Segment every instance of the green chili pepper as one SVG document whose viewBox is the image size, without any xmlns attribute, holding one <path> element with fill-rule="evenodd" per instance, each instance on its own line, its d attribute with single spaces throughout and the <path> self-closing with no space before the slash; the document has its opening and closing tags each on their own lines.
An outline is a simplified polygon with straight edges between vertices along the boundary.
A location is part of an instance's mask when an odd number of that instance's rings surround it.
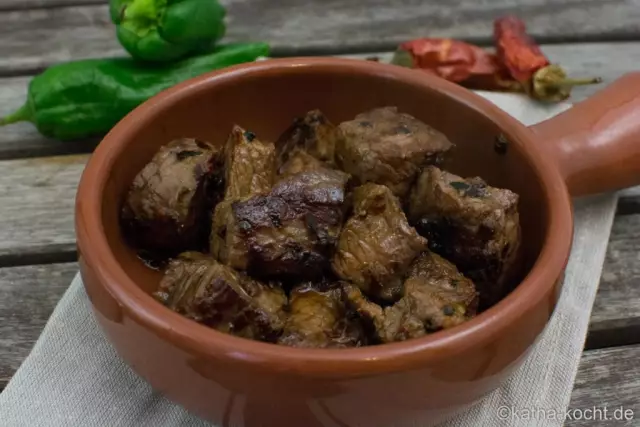
<svg viewBox="0 0 640 427">
<path fill-rule="evenodd" d="M 155 65 L 143 64 L 129 58 L 87 60 L 60 64 L 49 68 L 31 80 L 26 104 L 12 114 L 0 119 L 0 126 L 22 121 L 29 121 L 35 124 L 41 134 L 61 140 L 75 139 L 105 133 L 133 109 L 154 95 L 180 82 L 210 71 L 232 65 L 251 61 L 269 54 L 269 46 L 263 43 L 221 45 L 210 54 L 189 58 L 173 64 Z"/>
<path fill-rule="evenodd" d="M 110 0 L 110 15 L 117 28 L 117 36 L 122 46 L 136 59 L 161 62 L 172 61 L 190 54 L 209 50 L 225 33 L 225 9 L 215 0 Z"/>
</svg>

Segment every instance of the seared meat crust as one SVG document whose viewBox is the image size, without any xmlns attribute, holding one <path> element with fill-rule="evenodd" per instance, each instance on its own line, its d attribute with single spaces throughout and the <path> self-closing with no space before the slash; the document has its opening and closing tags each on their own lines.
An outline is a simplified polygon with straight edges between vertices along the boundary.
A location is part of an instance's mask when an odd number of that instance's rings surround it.
<svg viewBox="0 0 640 427">
<path fill-rule="evenodd" d="M 293 280 L 305 280 L 320 279 L 330 268 L 330 260 L 341 229 L 346 203 L 346 190 L 349 176 L 343 172 L 325 169 L 301 173 L 279 182 L 269 194 L 261 195 L 231 203 L 226 224 L 228 262 L 231 267 L 244 270 L 257 277 L 271 277 Z"/>
<path fill-rule="evenodd" d="M 234 202 L 248 198 L 254 195 L 268 193 L 271 189 L 274 181 L 276 164 L 275 146 L 271 143 L 266 143 L 259 140 L 253 133 L 247 131 L 235 125 L 226 143 L 224 153 L 226 177 L 226 186 L 224 200 L 219 203 L 214 211 L 210 236 L 210 250 L 214 257 L 224 264 L 229 263 L 229 258 L 239 257 L 243 255 L 233 252 L 238 245 L 235 239 L 239 236 L 227 233 L 228 219 L 231 212 L 231 206 Z"/>
</svg>

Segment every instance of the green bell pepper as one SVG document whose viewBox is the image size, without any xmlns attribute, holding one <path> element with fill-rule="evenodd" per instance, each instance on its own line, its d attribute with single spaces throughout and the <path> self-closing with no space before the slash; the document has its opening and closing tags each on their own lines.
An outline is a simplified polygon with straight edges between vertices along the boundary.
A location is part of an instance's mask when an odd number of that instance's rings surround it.
<svg viewBox="0 0 640 427">
<path fill-rule="evenodd" d="M 160 62 L 172 61 L 190 54 L 203 52 L 211 48 L 225 33 L 224 17 L 227 11 L 215 0 L 110 0 L 110 15 L 117 28 L 117 36 L 122 46 L 135 58 L 140 60 Z"/>
<path fill-rule="evenodd" d="M 68 140 L 106 133 L 129 112 L 152 96 L 176 84 L 204 73 L 232 65 L 253 61 L 260 57 L 269 55 L 269 46 L 264 43 L 220 45 L 211 53 L 186 59 L 176 63 L 159 65 L 143 63 L 127 58 L 85 60 L 60 64 L 51 67 L 32 79 L 29 85 L 27 102 L 16 112 L 0 119 L 0 126 L 23 121 L 33 122 L 41 134 L 62 140 Z"/>
</svg>

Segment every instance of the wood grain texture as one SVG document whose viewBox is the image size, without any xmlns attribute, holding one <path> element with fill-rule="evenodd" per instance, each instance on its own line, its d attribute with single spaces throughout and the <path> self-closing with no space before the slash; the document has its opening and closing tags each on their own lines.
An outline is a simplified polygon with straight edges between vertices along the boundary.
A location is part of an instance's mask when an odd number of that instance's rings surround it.
<svg viewBox="0 0 640 427">
<path fill-rule="evenodd" d="M 84 155 L 65 156 L 1 161 L 0 166 L 0 254 L 0 265 L 7 265 L 7 259 L 29 256 L 35 254 L 39 255 L 71 253 L 75 252 L 75 237 L 73 224 L 75 195 L 80 176 L 88 157 Z"/>
<path fill-rule="evenodd" d="M 53 63 L 88 57 L 105 57 L 122 55 L 123 51 L 115 36 L 115 28 L 109 18 L 106 6 L 78 6 L 65 8 L 35 9 L 0 12 L 0 73 L 9 74 L 40 70 Z"/>
<path fill-rule="evenodd" d="M 640 213 L 631 215 L 618 215 L 613 226 L 608 248 L 607 255 L 597 297 L 593 309 L 589 333 L 586 344 L 587 348 L 597 348 L 634 343 L 640 343 L 640 243 Z"/>
<path fill-rule="evenodd" d="M 59 7 L 96 4 L 105 4 L 108 0 L 0 0 L 0 11 L 6 11 L 21 10 L 45 8 L 54 8 Z"/>
<path fill-rule="evenodd" d="M 68 287 L 78 268 L 76 263 L 36 265 L 22 267 L 0 268 L 0 390 L 4 387 L 15 371 L 29 353 L 61 296 Z"/>
<path fill-rule="evenodd" d="M 577 102 L 589 96 L 609 82 L 625 73 L 633 70 L 640 61 L 640 43 L 595 43 L 585 44 L 545 45 L 543 48 L 553 61 L 561 62 L 572 75 L 597 75 L 603 77 L 605 81 L 602 85 L 579 87 L 575 89 L 571 102 Z M 99 139 L 68 142 L 63 142 L 46 139 L 39 134 L 31 123 L 20 123 L 0 129 L 0 159 L 80 153 L 86 153 L 92 151 Z M 29 76 L 0 78 L 0 116 L 7 114 L 21 106 L 26 96 Z M 346 56 L 362 58 L 374 55 L 388 61 L 391 57 L 391 53 L 382 53 L 351 55 Z M 3 60 L 0 54 L 0 65 Z"/>
<path fill-rule="evenodd" d="M 392 2 L 385 0 L 350 1 L 346 0 L 313 0 L 302 2 L 298 0 L 225 0 L 228 10 L 227 41 L 257 40 L 269 41 L 278 55 L 309 53 L 331 53 L 385 50 L 391 50 L 400 42 L 413 38 L 425 36 L 452 37 L 490 43 L 493 19 L 505 13 L 516 13 L 526 18 L 530 32 L 541 42 L 607 40 L 636 37 L 640 32 L 640 0 L 582 0 L 497 0 L 489 2 L 400 0 Z M 0 73 L 22 73 L 40 69 L 52 63 L 78 58 L 105 57 L 124 54 L 115 37 L 106 5 L 79 5 L 81 6 L 0 11 Z M 21 0 L 11 0 L 11 4 L 16 4 Z M 46 0 L 36 0 L 40 5 Z M 50 0 L 59 4 L 61 0 Z"/>
<path fill-rule="evenodd" d="M 614 419 L 567 420 L 565 426 L 569 427 L 632 426 L 638 426 L 640 417 L 640 399 L 638 399 L 638 391 L 640 387 L 640 365 L 638 361 L 640 357 L 640 346 L 618 347 L 620 348 L 589 351 L 585 352 L 580 364 L 569 408 L 583 410 L 596 407 L 602 409 L 606 407 L 611 417 L 620 412 L 619 408 L 632 411 L 635 419 L 627 420 Z"/>
</svg>

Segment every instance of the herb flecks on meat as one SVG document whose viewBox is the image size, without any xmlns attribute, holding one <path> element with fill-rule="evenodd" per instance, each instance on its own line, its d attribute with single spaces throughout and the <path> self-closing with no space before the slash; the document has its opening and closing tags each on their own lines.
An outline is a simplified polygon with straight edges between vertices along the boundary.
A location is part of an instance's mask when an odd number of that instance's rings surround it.
<svg viewBox="0 0 640 427">
<path fill-rule="evenodd" d="M 426 168 L 417 180 L 410 197 L 408 216 L 420 233 L 428 238 L 431 249 L 456 264 L 465 275 L 473 280 L 480 292 L 481 308 L 486 308 L 496 302 L 508 292 L 508 285 L 516 269 L 521 236 L 518 209 L 518 196 L 509 190 L 488 186 L 480 177 L 465 179 L 432 166 Z"/>
<path fill-rule="evenodd" d="M 383 343 L 398 341 L 419 337 L 429 333 L 459 325 L 475 315 L 477 307 L 477 293 L 473 283 L 462 275 L 453 264 L 433 253 L 424 252 L 412 264 L 405 280 L 402 298 L 392 305 L 384 308 L 371 301 L 356 287 L 352 285 L 346 287 L 347 298 L 351 307 L 362 317 L 363 321 L 372 325 L 376 339 Z"/>
<path fill-rule="evenodd" d="M 344 348 L 406 340 L 460 325 L 504 296 L 518 266 L 521 233 L 517 208 L 518 196 L 508 190 L 491 187 L 480 178 L 463 178 L 438 168 L 454 145 L 442 134 L 417 119 L 392 107 L 373 109 L 335 127 L 318 109 L 296 119 L 274 144 L 260 139 L 255 133 L 234 125 L 225 144 L 218 146 L 196 139 L 179 139 L 161 148 L 134 180 L 120 215 L 127 239 L 165 271 L 155 298 L 177 313 L 216 330 L 241 337 L 300 348 Z"/>
</svg>

